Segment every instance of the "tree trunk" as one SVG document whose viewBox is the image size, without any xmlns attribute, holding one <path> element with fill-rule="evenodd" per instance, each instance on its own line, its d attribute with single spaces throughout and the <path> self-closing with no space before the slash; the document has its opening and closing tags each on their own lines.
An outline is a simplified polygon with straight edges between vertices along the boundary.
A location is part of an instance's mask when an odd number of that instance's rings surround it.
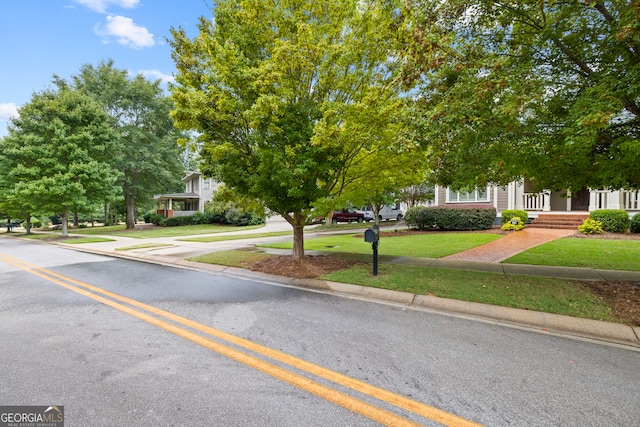
<svg viewBox="0 0 640 427">
<path fill-rule="evenodd" d="M 295 212 L 292 217 L 290 214 L 281 214 L 284 219 L 292 225 L 293 229 L 293 258 L 296 260 L 300 260 L 304 258 L 304 227 L 306 224 L 306 216 L 299 212 Z"/>
<path fill-rule="evenodd" d="M 27 215 L 27 216 L 25 224 L 26 234 L 29 235 L 31 234 L 31 224 L 30 215 L 31 214 Z"/>
<path fill-rule="evenodd" d="M 11 233 L 12 232 L 11 225 L 11 219 L 9 216 L 7 219 L 7 233 Z"/>
<path fill-rule="evenodd" d="M 134 196 L 130 194 L 125 195 L 126 213 L 126 229 L 128 230 L 135 229 L 135 203 Z"/>
<path fill-rule="evenodd" d="M 73 214 L 73 226 L 77 228 L 79 224 L 79 219 L 78 214 L 79 213 L 75 212 Z"/>
<path fill-rule="evenodd" d="M 61 216 L 62 230 L 62 237 L 68 237 L 68 212 L 64 212 Z"/>
</svg>

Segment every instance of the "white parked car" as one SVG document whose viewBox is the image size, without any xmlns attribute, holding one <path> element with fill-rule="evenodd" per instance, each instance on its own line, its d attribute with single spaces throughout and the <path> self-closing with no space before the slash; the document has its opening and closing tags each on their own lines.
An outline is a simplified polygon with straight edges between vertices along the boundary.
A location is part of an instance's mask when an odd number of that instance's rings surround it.
<svg viewBox="0 0 640 427">
<path fill-rule="evenodd" d="M 378 216 L 380 221 L 385 220 L 394 220 L 401 221 L 404 216 L 404 212 L 401 210 L 399 202 L 397 204 L 389 206 L 386 205 L 381 208 Z M 367 206 L 363 206 L 360 210 L 364 215 L 365 221 L 370 221 L 374 219 L 374 215 L 371 207 Z"/>
</svg>

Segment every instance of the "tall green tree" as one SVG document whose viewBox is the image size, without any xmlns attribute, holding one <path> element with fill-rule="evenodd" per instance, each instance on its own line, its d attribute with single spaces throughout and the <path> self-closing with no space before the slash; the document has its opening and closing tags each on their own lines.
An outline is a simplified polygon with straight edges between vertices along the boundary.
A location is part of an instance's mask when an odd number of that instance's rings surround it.
<svg viewBox="0 0 640 427">
<path fill-rule="evenodd" d="M 578 190 L 583 187 L 602 188 L 640 188 L 637 160 L 640 144 L 640 3 L 634 0 L 549 1 L 531 0 L 498 1 L 494 0 L 413 0 L 404 15 L 406 83 L 416 89 L 420 115 L 414 123 L 425 144 L 431 147 L 434 176 L 439 183 L 461 187 L 483 186 L 490 182 L 502 184 L 526 176 L 539 188 Z"/>
<path fill-rule="evenodd" d="M 144 204 L 155 194 L 175 188 L 184 172 L 181 149 L 177 141 L 184 136 L 174 125 L 169 114 L 173 107 L 171 98 L 165 96 L 158 80 L 152 82 L 140 75 L 130 78 L 126 70 L 118 70 L 111 59 L 100 63 L 96 66 L 85 64 L 69 85 L 91 96 L 100 102 L 105 111 L 111 118 L 117 147 L 112 153 L 111 161 L 114 167 L 121 172 L 121 178 L 118 182 L 125 200 L 126 216 L 126 229 L 135 229 L 136 208 L 140 203 Z M 59 80 L 58 85 L 65 86 L 67 82 Z"/>
<path fill-rule="evenodd" d="M 173 115 L 179 127 L 198 131 L 202 145 L 202 169 L 234 190 L 237 194 L 261 200 L 270 211 L 280 214 L 292 225 L 294 232 L 294 259 L 304 257 L 303 232 L 309 210 L 317 200 L 326 199 L 344 182 L 345 172 L 360 150 L 375 142 L 375 135 L 369 138 L 361 128 L 358 134 L 348 132 L 374 108 L 384 109 L 399 96 L 394 86 L 398 63 L 393 54 L 393 9 L 375 1 L 338 0 L 334 1 L 286 0 L 282 1 L 252 0 L 243 2 L 222 0 L 214 2 L 215 20 L 200 18 L 198 36 L 191 40 L 182 29 L 173 29 L 173 55 L 178 71 L 175 85 L 170 89 L 176 106 Z M 385 127 L 378 122 L 377 129 Z"/>
<path fill-rule="evenodd" d="M 2 197 L 12 212 L 18 210 L 28 218 L 35 212 L 53 212 L 59 214 L 62 220 L 62 236 L 68 236 L 67 223 L 69 212 L 81 211 L 95 203 L 111 199 L 117 194 L 114 186 L 119 174 L 111 168 L 108 159 L 114 148 L 113 143 L 114 139 L 109 118 L 98 103 L 79 91 L 63 88 L 57 91 L 47 90 L 33 94 L 31 101 L 20 109 L 20 116 L 11 120 L 8 136 L 0 141 L 0 164 L 2 168 L 0 175 L 0 187 L 4 193 Z"/>
</svg>

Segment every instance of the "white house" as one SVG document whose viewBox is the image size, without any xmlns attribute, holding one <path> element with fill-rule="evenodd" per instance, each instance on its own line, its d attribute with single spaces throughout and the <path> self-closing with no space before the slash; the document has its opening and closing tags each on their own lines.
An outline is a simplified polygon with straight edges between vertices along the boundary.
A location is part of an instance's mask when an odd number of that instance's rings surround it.
<svg viewBox="0 0 640 427">
<path fill-rule="evenodd" d="M 182 180 L 185 184 L 185 193 L 164 194 L 154 196 L 158 206 L 157 213 L 168 218 L 176 216 L 188 216 L 198 212 L 203 212 L 205 203 L 210 202 L 214 191 L 218 188 L 220 184 L 210 178 L 205 178 L 200 172 L 192 171 L 188 171 Z M 174 209 L 176 202 L 183 202 L 184 207 L 178 211 Z"/>
</svg>

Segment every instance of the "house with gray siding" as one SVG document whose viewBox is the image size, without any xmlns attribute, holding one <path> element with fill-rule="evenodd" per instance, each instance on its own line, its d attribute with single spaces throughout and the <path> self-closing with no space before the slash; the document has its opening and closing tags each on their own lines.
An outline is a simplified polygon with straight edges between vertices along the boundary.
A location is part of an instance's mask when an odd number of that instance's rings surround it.
<svg viewBox="0 0 640 427">
<path fill-rule="evenodd" d="M 205 204 L 211 201 L 213 196 L 213 192 L 218 188 L 220 184 L 211 178 L 205 178 L 200 172 L 194 171 L 188 171 L 182 179 L 185 186 L 185 192 L 181 193 L 163 194 L 154 196 L 157 206 L 157 213 L 168 218 L 180 216 L 188 216 L 192 215 L 196 212 L 204 212 L 204 208 Z"/>
</svg>

